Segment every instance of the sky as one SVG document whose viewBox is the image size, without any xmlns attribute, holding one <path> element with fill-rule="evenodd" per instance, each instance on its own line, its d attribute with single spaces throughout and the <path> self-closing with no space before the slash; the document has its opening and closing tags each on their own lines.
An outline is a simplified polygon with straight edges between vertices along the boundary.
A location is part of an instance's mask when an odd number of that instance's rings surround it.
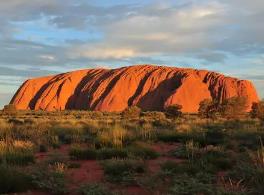
<svg viewBox="0 0 264 195">
<path fill-rule="evenodd" d="M 72 70 L 101 67 L 112 68 L 136 64 L 153 64 L 201 69 L 206 69 L 219 72 L 231 76 L 251 80 L 255 85 L 261 98 L 264 98 L 264 0 L 258 0 L 125 0 L 7 0 L 0 0 L 0 107 L 8 103 L 21 84 L 27 79 L 44 75 L 55 74 Z"/>
</svg>

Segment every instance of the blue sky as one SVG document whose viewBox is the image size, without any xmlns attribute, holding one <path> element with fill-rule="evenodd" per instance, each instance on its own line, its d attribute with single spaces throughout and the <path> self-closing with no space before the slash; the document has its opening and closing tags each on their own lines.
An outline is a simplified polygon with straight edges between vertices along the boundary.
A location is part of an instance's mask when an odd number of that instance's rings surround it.
<svg viewBox="0 0 264 195">
<path fill-rule="evenodd" d="M 72 70 L 99 67 L 115 68 L 122 66 L 136 64 L 154 64 L 212 70 L 243 79 L 249 79 L 255 84 L 260 97 L 264 98 L 264 25 L 262 25 L 264 16 L 264 0 L 258 0 L 251 1 L 245 0 L 115 0 L 9 0 L 0 2 L 0 107 L 8 103 L 17 89 L 26 79 L 49 74 L 54 74 Z"/>
</svg>

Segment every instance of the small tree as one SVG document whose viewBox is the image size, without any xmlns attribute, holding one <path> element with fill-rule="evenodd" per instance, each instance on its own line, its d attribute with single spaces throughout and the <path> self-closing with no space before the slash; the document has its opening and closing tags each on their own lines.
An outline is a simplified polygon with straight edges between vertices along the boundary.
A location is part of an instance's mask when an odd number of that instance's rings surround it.
<svg viewBox="0 0 264 195">
<path fill-rule="evenodd" d="M 175 118 L 180 117 L 182 116 L 182 112 L 181 109 L 182 111 L 182 106 L 177 104 L 175 104 L 173 105 L 167 106 L 165 109 L 165 115 L 170 118 Z"/>
<path fill-rule="evenodd" d="M 126 108 L 122 113 L 123 118 L 129 118 L 127 119 L 134 118 L 139 118 L 141 113 L 141 109 L 139 107 L 135 106 L 131 106 L 131 107 Z"/>
<path fill-rule="evenodd" d="M 220 104 L 216 101 L 214 101 L 210 99 L 206 99 L 201 102 L 200 101 L 198 113 L 200 117 L 205 118 L 217 118 L 215 117 L 219 116 L 219 108 Z"/>
<path fill-rule="evenodd" d="M 223 117 L 230 118 L 239 118 L 243 116 L 246 112 L 247 108 L 247 99 L 244 97 L 232 97 L 223 101 L 220 107 L 220 112 Z"/>
<path fill-rule="evenodd" d="M 15 105 L 13 104 L 7 104 L 9 105 L 5 105 L 3 109 L 4 112 L 15 112 L 17 110 Z"/>
<path fill-rule="evenodd" d="M 256 103 L 258 102 L 252 104 L 252 106 L 250 114 L 252 118 L 257 118 L 263 120 L 264 120 L 264 101 L 259 101 L 261 102 Z"/>
</svg>

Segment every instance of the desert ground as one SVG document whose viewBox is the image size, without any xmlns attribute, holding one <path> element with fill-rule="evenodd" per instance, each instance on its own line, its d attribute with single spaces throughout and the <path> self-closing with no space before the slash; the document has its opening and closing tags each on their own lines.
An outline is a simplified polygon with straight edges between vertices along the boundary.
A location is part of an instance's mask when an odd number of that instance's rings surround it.
<svg viewBox="0 0 264 195">
<path fill-rule="evenodd" d="M 91 194 L 95 195 L 124 194 L 129 195 L 168 194 L 264 194 L 264 150 L 262 141 L 264 137 L 264 128 L 262 120 L 253 117 L 248 113 L 242 116 L 225 118 L 220 116 L 215 117 L 203 117 L 198 114 L 180 114 L 176 112 L 144 112 L 135 108 L 122 112 L 66 111 L 47 112 L 43 111 L 2 111 L 0 117 L 0 193 L 33 194 L 39 195 L 54 194 Z"/>
</svg>

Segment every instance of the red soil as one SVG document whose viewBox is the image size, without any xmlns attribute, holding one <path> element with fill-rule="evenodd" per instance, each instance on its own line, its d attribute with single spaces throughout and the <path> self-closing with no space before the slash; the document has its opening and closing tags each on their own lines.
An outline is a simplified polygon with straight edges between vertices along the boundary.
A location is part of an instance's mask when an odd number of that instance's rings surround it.
<svg viewBox="0 0 264 195">
<path fill-rule="evenodd" d="M 104 174 L 102 168 L 96 160 L 90 160 L 86 161 L 75 161 L 73 162 L 80 163 L 81 167 L 77 169 L 70 169 L 66 172 L 66 176 L 70 182 L 69 187 L 71 189 L 73 189 L 85 183 L 98 183 L 102 182 Z"/>
<path fill-rule="evenodd" d="M 147 161 L 147 165 L 150 172 L 153 173 L 157 173 L 160 169 L 160 165 L 165 162 L 168 161 L 173 161 L 179 163 L 183 162 L 184 160 L 173 157 L 168 154 L 171 151 L 176 149 L 181 145 L 178 143 L 157 143 L 153 145 L 152 146 L 153 149 L 161 154 L 161 156 L 156 159 L 151 160 Z"/>
<path fill-rule="evenodd" d="M 87 183 L 104 183 L 104 174 L 103 170 L 98 161 L 94 160 L 90 160 L 80 161 L 72 161 L 80 164 L 80 168 L 75 168 L 66 170 L 66 179 L 68 183 L 67 187 L 72 193 L 81 185 Z M 180 144 L 176 143 L 156 143 L 151 146 L 153 149 L 161 154 L 158 158 L 153 160 L 149 160 L 146 162 L 149 170 L 150 175 L 157 173 L 160 169 L 160 165 L 168 160 L 178 162 L 182 162 L 183 160 L 172 157 L 168 154 L 171 150 L 175 150 Z M 107 183 L 104 184 L 108 186 L 114 191 L 119 192 L 128 195 L 150 195 L 154 193 L 145 189 L 140 186 L 135 185 L 127 186 L 123 186 Z M 37 162 L 48 159 L 51 154 L 57 153 L 63 156 L 68 156 L 69 149 L 70 145 L 64 145 L 59 148 L 51 150 L 46 153 L 36 153 Z M 34 195 L 32 194 L 41 195 L 46 195 L 46 193 L 37 191 L 33 191 L 25 194 Z"/>
</svg>

